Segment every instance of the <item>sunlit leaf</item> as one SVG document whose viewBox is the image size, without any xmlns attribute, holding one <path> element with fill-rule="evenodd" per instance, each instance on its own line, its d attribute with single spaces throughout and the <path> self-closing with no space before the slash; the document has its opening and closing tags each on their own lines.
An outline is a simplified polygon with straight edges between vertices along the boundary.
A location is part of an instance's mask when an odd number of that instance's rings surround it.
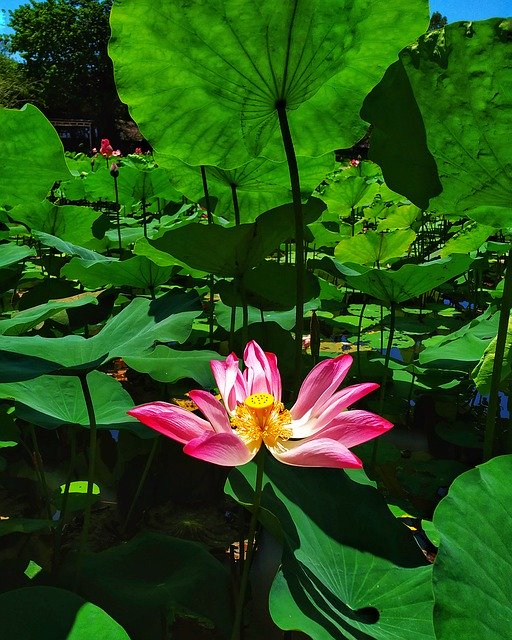
<svg viewBox="0 0 512 640">
<path fill-rule="evenodd" d="M 389 68 L 382 81 L 367 99 L 361 114 L 374 125 L 371 148 L 373 157 L 381 166 L 387 183 L 422 208 L 447 213 L 465 213 L 480 223 L 498 228 L 512 225 L 511 191 L 512 157 L 508 134 L 512 127 L 510 97 L 512 90 L 511 19 L 495 18 L 478 22 L 457 22 L 423 36 L 415 44 L 401 52 L 399 61 Z"/>
<path fill-rule="evenodd" d="M 438 640 L 451 640 L 456 637 L 472 640 L 487 638 L 506 640 L 509 634 L 509 623 L 512 613 L 508 589 L 512 579 L 512 564 L 509 551 L 509 541 L 512 535 L 512 529 L 508 505 L 512 502 L 512 489 L 509 480 L 512 469 L 512 456 L 500 456 L 458 477 L 451 486 L 447 496 L 441 501 L 435 512 L 433 521 L 440 537 L 439 551 L 434 565 L 433 582 L 436 605 L 434 611 L 434 624 Z"/>
<path fill-rule="evenodd" d="M 431 571 L 408 530 L 395 519 L 377 490 L 352 474 L 353 480 L 339 470 L 290 467 L 268 458 L 261 506 L 279 522 L 284 546 L 281 568 L 274 581 L 270 596 L 270 611 L 275 622 L 283 629 L 299 629 L 317 640 L 374 638 L 378 640 L 415 637 L 424 640 L 433 640 L 432 616 Z M 251 503 L 255 472 L 254 465 L 245 465 L 232 472 L 228 480 L 227 491 L 243 503 Z"/>
<path fill-rule="evenodd" d="M 50 123 L 38 109 L 28 103 L 20 110 L 0 108 L 0 165 L 3 169 L 0 173 L 0 203 L 14 205 L 29 201 L 42 201 L 56 181 L 69 179 L 70 174 L 65 161 L 62 144 L 56 132 Z"/>
<path fill-rule="evenodd" d="M 358 116 L 362 100 L 400 50 L 426 28 L 428 5 L 424 1 L 344 0 L 276 3 L 270 0 L 249 3 L 239 0 L 181 2 L 177 0 L 118 0 L 114 5 L 111 18 L 112 36 L 109 50 L 114 62 L 117 87 L 122 100 L 129 104 L 132 115 L 158 154 L 177 156 L 193 165 L 240 166 L 253 157 L 261 156 L 275 160 L 285 160 L 276 107 L 280 102 L 286 106 L 296 153 L 300 156 L 317 156 L 339 147 L 349 147 L 365 134 L 365 126 Z"/>
<path fill-rule="evenodd" d="M 0 616 L 2 620 L 2 632 L 6 638 L 17 638 L 21 639 L 38 638 L 38 640 L 90 640 L 91 636 L 99 640 L 131 640 L 123 628 L 102 609 L 70 591 L 48 586 L 35 586 L 0 593 Z"/>
</svg>

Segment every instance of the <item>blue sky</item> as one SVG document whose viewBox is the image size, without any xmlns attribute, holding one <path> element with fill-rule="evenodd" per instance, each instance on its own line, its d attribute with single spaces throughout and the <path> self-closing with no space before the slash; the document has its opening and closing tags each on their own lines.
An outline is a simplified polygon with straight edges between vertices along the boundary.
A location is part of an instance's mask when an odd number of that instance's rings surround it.
<svg viewBox="0 0 512 640">
<path fill-rule="evenodd" d="M 512 0 L 430 0 L 430 4 L 431 12 L 438 11 L 448 18 L 448 22 L 454 22 L 460 20 L 480 20 L 492 17 L 508 17 L 512 16 Z"/>
<path fill-rule="evenodd" d="M 431 12 L 435 11 L 439 11 L 448 18 L 448 22 L 454 22 L 460 20 L 479 20 L 494 17 L 507 17 L 512 16 L 512 0 L 430 0 Z M 0 9 L 13 9 L 22 4 L 28 3 L 27 0 L 0 0 Z M 0 11 L 0 29 L 4 28 L 3 14 Z"/>
</svg>

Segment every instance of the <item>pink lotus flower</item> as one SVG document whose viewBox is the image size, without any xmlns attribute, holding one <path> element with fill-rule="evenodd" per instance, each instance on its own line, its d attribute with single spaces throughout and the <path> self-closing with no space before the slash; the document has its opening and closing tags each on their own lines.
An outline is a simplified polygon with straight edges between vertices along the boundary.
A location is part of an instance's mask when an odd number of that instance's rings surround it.
<svg viewBox="0 0 512 640">
<path fill-rule="evenodd" d="M 110 144 L 109 139 L 102 139 L 101 142 L 100 150 L 100 154 L 107 158 L 111 157 L 113 154 L 113 149 L 111 145 Z"/>
<path fill-rule="evenodd" d="M 143 151 L 142 153 L 142 148 L 140 147 L 136 147 L 134 151 L 134 154 L 138 155 L 142 155 Z"/>
<path fill-rule="evenodd" d="M 163 402 L 148 403 L 132 409 L 128 413 L 155 430 L 185 445 L 184 452 L 193 457 L 224 466 L 236 466 L 248 463 L 256 454 L 263 443 L 280 462 L 296 466 L 360 468 L 363 463 L 348 449 L 386 432 L 394 425 L 381 417 L 363 410 L 345 410 L 352 404 L 380 386 L 374 383 L 355 384 L 337 392 L 352 363 L 352 356 L 344 355 L 323 361 L 315 366 L 303 382 L 297 400 L 290 410 L 286 410 L 281 400 L 281 381 L 275 354 L 265 352 L 252 340 L 246 347 L 244 354 L 245 370 L 240 370 L 237 357 L 232 353 L 225 361 L 211 361 L 211 367 L 223 402 L 209 392 L 198 390 L 188 393 L 203 414 L 204 419 L 181 407 Z"/>
</svg>

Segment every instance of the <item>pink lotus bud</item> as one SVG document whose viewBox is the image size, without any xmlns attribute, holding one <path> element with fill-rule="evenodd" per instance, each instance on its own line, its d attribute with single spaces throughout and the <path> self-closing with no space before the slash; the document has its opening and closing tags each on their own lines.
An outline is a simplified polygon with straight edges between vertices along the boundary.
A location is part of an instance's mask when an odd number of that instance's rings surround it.
<svg viewBox="0 0 512 640">
<path fill-rule="evenodd" d="M 136 147 L 134 151 L 134 154 L 138 155 L 142 155 L 143 152 L 142 151 L 141 147 Z"/>
<path fill-rule="evenodd" d="M 350 161 L 350 165 L 354 167 L 356 167 L 360 164 L 360 160 L 356 159 L 351 159 Z"/>
<path fill-rule="evenodd" d="M 119 149 L 117 150 L 112 151 L 112 156 L 120 157 L 122 154 L 120 150 Z"/>
<path fill-rule="evenodd" d="M 101 155 L 102 155 L 107 158 L 111 157 L 113 154 L 113 149 L 111 145 L 110 144 L 109 139 L 102 139 L 101 142 L 100 151 Z"/>
<path fill-rule="evenodd" d="M 113 161 L 110 167 L 110 173 L 113 178 L 117 178 L 119 175 L 119 169 L 118 165 L 114 162 Z"/>
</svg>

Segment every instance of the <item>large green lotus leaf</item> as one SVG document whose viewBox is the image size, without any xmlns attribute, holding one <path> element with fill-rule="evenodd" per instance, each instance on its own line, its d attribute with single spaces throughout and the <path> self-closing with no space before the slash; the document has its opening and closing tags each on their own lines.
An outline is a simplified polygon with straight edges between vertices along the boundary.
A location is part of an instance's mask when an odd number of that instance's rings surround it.
<svg viewBox="0 0 512 640">
<path fill-rule="evenodd" d="M 215 384 L 210 365 L 210 361 L 220 359 L 219 353 L 211 351 L 179 351 L 159 344 L 149 355 L 125 357 L 124 361 L 129 367 L 137 371 L 149 374 L 152 378 L 161 382 L 172 383 L 187 377 L 195 380 L 202 388 L 212 388 Z"/>
<path fill-rule="evenodd" d="M 55 526 L 55 521 L 50 520 L 27 518 L 14 518 L 9 517 L 1 519 L 0 523 L 0 537 L 14 533 L 25 533 L 30 534 L 39 531 L 48 530 L 53 526 Z"/>
<path fill-rule="evenodd" d="M 23 245 L 18 245 L 14 243 L 6 243 L 4 244 L 0 244 L 1 249 L 0 252 L 0 268 L 4 268 L 17 263 L 25 258 L 37 255 L 34 249 Z"/>
<path fill-rule="evenodd" d="M 290 467 L 268 457 L 264 483 L 262 507 L 276 518 L 281 527 L 284 549 L 281 569 L 273 585 L 270 596 L 270 611 L 275 622 L 281 629 L 300 629 L 316 640 L 368 639 L 389 640 L 417 638 L 433 640 L 431 570 L 409 532 L 393 517 L 379 491 L 363 482 L 351 479 L 341 470 Z M 250 487 L 254 486 L 254 465 L 250 463 L 230 473 L 227 491 L 246 504 L 252 502 Z"/>
<path fill-rule="evenodd" d="M 325 202 L 330 210 L 345 216 L 350 214 L 351 210 L 357 207 L 362 207 L 371 205 L 380 188 L 378 183 L 370 183 L 363 177 L 351 175 L 344 178 L 344 174 L 342 174 L 342 179 L 329 183 L 328 185 L 319 197 Z"/>
<path fill-rule="evenodd" d="M 512 563 L 509 550 L 512 530 L 509 507 L 512 501 L 512 487 L 510 480 L 512 469 L 512 456 L 508 455 L 495 458 L 486 463 L 459 476 L 450 487 L 448 494 L 440 503 L 435 511 L 433 521 L 440 536 L 440 545 L 433 572 L 434 595 L 435 599 L 434 624 L 438 640 L 452 640 L 453 638 L 507 640 L 510 635 L 510 622 L 512 615 L 512 607 L 510 597 L 510 585 L 512 581 Z"/>
<path fill-rule="evenodd" d="M 126 543 L 86 557 L 82 565 L 79 594 L 92 599 L 123 624 L 133 640 L 146 640 L 162 637 L 163 622 L 171 625 L 176 615 L 195 619 L 210 627 L 214 625 L 223 638 L 228 635 L 231 623 L 230 572 L 200 544 L 175 538 L 162 534 L 146 532 L 138 535 Z M 74 567 L 69 567 L 69 581 L 73 581 Z"/>
<path fill-rule="evenodd" d="M 341 233 L 328 228 L 324 221 L 322 215 L 322 221 L 316 222 L 307 226 L 308 230 L 311 234 L 311 238 L 307 240 L 317 249 L 323 247 L 335 247 L 339 242 Z M 335 223 L 339 227 L 339 221 Z"/>
<path fill-rule="evenodd" d="M 134 299 L 128 306 L 107 322 L 101 331 L 93 337 L 87 339 L 77 335 L 73 335 L 56 338 L 47 338 L 39 336 L 0 336 L 0 381 L 5 382 L 27 380 L 43 374 L 58 371 L 63 369 L 74 370 L 93 368 L 112 358 L 146 353 L 155 343 L 176 341 L 182 344 L 188 337 L 192 328 L 192 322 L 203 310 L 196 294 L 174 294 L 170 293 L 154 301 L 138 298 Z M 37 364 L 39 369 L 32 370 Z"/>
<path fill-rule="evenodd" d="M 49 586 L 36 586 L 0 593 L 0 617 L 2 621 L 2 632 L 5 638 L 24 640 L 88 640 L 93 637 L 97 640 L 131 640 L 128 635 L 121 626 L 102 609 L 73 592 Z"/>
<path fill-rule="evenodd" d="M 208 275 L 207 272 L 197 269 L 193 269 L 184 263 L 163 250 L 159 250 L 154 246 L 144 237 L 136 241 L 133 251 L 135 255 L 147 257 L 153 263 L 161 267 L 170 267 L 174 266 L 179 267 L 188 275 L 199 279 Z"/>
<path fill-rule="evenodd" d="M 58 206 L 47 201 L 40 203 L 32 203 L 22 206 L 18 206 L 8 214 L 16 221 L 24 223 L 31 229 L 55 236 L 67 242 L 83 246 L 90 242 L 95 240 L 92 230 L 93 224 L 101 214 L 90 207 L 81 207 L 72 205 Z"/>
<path fill-rule="evenodd" d="M 56 300 L 24 310 L 14 314 L 11 318 L 0 320 L 0 334 L 7 335 L 19 335 L 27 331 L 33 327 L 63 310 L 80 307 L 89 304 L 98 305 L 97 297 L 92 294 L 84 293 L 71 298 Z"/>
<path fill-rule="evenodd" d="M 222 301 L 230 306 L 243 306 L 242 292 L 248 305 L 266 311 L 280 311 L 294 308 L 296 303 L 295 287 L 296 281 L 296 272 L 295 265 L 285 264 L 279 264 L 274 261 L 263 261 L 260 265 L 244 273 L 242 291 L 235 280 L 230 282 L 222 281 L 216 284 L 216 289 L 220 294 Z M 320 288 L 317 277 L 307 270 L 304 274 L 304 300 L 308 301 L 319 296 Z"/>
<path fill-rule="evenodd" d="M 33 231 L 32 235 L 44 245 L 52 247 L 56 249 L 61 253 L 68 255 L 72 255 L 77 256 L 85 260 L 99 261 L 103 260 L 108 261 L 110 258 L 94 251 L 65 241 L 53 235 L 38 231 Z"/>
<path fill-rule="evenodd" d="M 89 426 L 89 419 L 81 385 L 77 377 L 46 375 L 28 381 L 0 384 L 0 398 L 16 400 L 16 416 L 35 425 L 52 429 L 64 425 Z M 97 427 L 108 429 L 125 429 L 133 432 L 142 437 L 151 437 L 155 434 L 126 414 L 133 406 L 133 400 L 118 381 L 104 373 L 93 371 L 86 377 L 94 405 Z"/>
<path fill-rule="evenodd" d="M 295 307 L 289 310 L 283 311 L 262 311 L 256 307 L 248 306 L 248 318 L 249 324 L 257 323 L 261 322 L 266 323 L 275 323 L 284 329 L 288 331 L 292 330 L 295 324 L 296 319 L 295 314 Z M 215 302 L 215 316 L 219 325 L 227 331 L 230 330 L 232 307 L 226 305 L 221 302 Z M 241 307 L 236 307 L 235 322 L 235 331 L 243 327 L 243 311 Z M 311 310 L 316 309 L 320 306 L 319 300 L 311 300 L 304 305 L 304 313 Z"/>
<path fill-rule="evenodd" d="M 368 98 L 361 114 L 375 126 L 371 148 L 373 157 L 381 166 L 387 183 L 421 207 L 440 212 L 465 213 L 479 222 L 498 228 L 512 225 L 511 191 L 512 155 L 507 136 L 512 127 L 512 110 L 509 103 L 512 90 L 511 20 L 495 18 L 486 21 L 454 23 L 421 37 L 417 43 L 401 52 L 399 62 L 392 66 L 381 83 Z"/>
<path fill-rule="evenodd" d="M 459 329 L 447 335 L 433 336 L 423 341 L 423 348 L 419 356 L 420 365 L 455 370 L 469 370 L 474 367 L 483 356 L 491 341 L 496 335 L 498 330 L 499 314 L 489 308 L 484 313 Z"/>
<path fill-rule="evenodd" d="M 165 233 L 162 237 L 150 241 L 149 244 L 160 251 L 167 252 L 180 261 L 195 268 L 220 276 L 236 276 L 255 266 L 293 234 L 293 208 L 289 203 L 275 208 L 260 215 L 255 222 L 227 228 L 216 225 L 193 223 Z M 320 216 L 325 206 L 320 200 L 312 198 L 304 207 L 306 222 L 310 222 Z M 211 250 L 220 246 L 223 250 Z"/>
<path fill-rule="evenodd" d="M 336 259 L 341 262 L 356 262 L 366 265 L 384 265 L 393 258 L 397 258 L 407 253 L 416 237 L 416 233 L 411 230 L 395 230 L 397 231 L 386 232 L 368 231 L 362 234 L 358 234 L 353 237 L 345 238 L 338 243 L 334 250 L 334 254 Z"/>
<path fill-rule="evenodd" d="M 364 97 L 380 78 L 399 50 L 425 29 L 428 23 L 428 7 L 425 1 L 345 0 L 291 0 L 277 4 L 271 0 L 248 3 L 243 0 L 150 0 L 117 0 L 111 14 L 112 34 L 109 51 L 114 61 L 117 88 L 145 136 L 159 153 L 176 156 L 194 165 L 208 164 L 230 168 L 242 165 L 253 157 L 263 156 L 279 161 L 285 160 L 279 128 L 276 103 L 285 103 L 297 156 L 318 156 L 340 147 L 348 148 L 364 134 L 366 127 L 359 117 L 359 110 Z"/>
<path fill-rule="evenodd" d="M 134 166 L 120 166 L 117 182 L 119 203 L 130 206 L 143 200 L 148 201 L 156 197 L 161 197 L 167 200 L 178 202 L 182 196 L 172 185 L 170 176 L 163 168 L 148 168 L 140 169 Z M 115 191 L 114 180 L 105 164 L 97 170 L 88 174 L 83 181 L 85 192 L 89 199 L 115 201 Z"/>
<path fill-rule="evenodd" d="M 478 250 L 490 236 L 494 234 L 494 229 L 488 226 L 475 223 L 470 224 L 466 224 L 459 234 L 449 239 L 440 252 L 440 257 L 446 257 L 456 253 L 469 253 Z"/>
<path fill-rule="evenodd" d="M 116 259 L 99 261 L 83 260 L 75 257 L 61 269 L 61 275 L 73 280 L 77 280 L 87 288 L 96 288 L 108 285 L 121 286 L 125 285 L 144 289 L 156 287 L 168 281 L 172 271 L 171 267 L 159 267 L 144 256 L 136 256 L 122 261 Z"/>
<path fill-rule="evenodd" d="M 486 348 L 477 365 L 471 373 L 471 375 L 479 392 L 483 395 L 487 395 L 490 393 L 492 373 L 494 366 L 497 337 L 494 337 Z M 512 319 L 509 317 L 508 327 L 505 344 L 505 350 L 501 370 L 500 382 L 503 388 L 505 383 L 509 382 L 512 374 Z"/>
<path fill-rule="evenodd" d="M 253 222 L 260 213 L 292 201 L 288 164 L 284 162 L 274 162 L 261 157 L 232 169 L 223 169 L 212 166 L 205 166 L 209 195 L 217 198 L 215 214 L 234 221 L 233 190 L 236 187 L 236 196 L 240 212 L 240 222 Z M 159 155 L 159 163 L 167 168 L 172 176 L 174 186 L 191 200 L 197 202 L 204 197 L 204 189 L 200 167 L 188 165 L 177 158 L 166 157 Z M 328 173 L 334 169 L 334 155 L 330 153 L 317 158 L 297 158 L 303 198 L 307 199 Z"/>
<path fill-rule="evenodd" d="M 344 265 L 337 262 L 333 263 L 338 271 L 344 274 L 346 280 L 349 285 L 387 303 L 399 303 L 416 297 L 435 288 L 454 277 L 466 271 L 472 262 L 472 257 L 461 255 L 456 255 L 449 258 L 418 264 L 407 264 L 395 271 L 379 269 L 370 269 L 351 263 Z"/>
<path fill-rule="evenodd" d="M 42 201 L 56 181 L 70 179 L 70 174 L 65 161 L 62 144 L 54 128 L 39 110 L 32 105 L 26 105 L 20 110 L 0 108 L 0 129 L 2 133 L 0 137 L 0 165 L 2 169 L 0 176 L 0 203 L 14 205 L 29 201 Z"/>
<path fill-rule="evenodd" d="M 377 231 L 382 231 L 390 229 L 408 229 L 415 223 L 421 212 L 419 208 L 414 205 L 394 205 L 384 210 L 386 216 L 384 220 L 380 221 L 377 227 Z"/>
</svg>

